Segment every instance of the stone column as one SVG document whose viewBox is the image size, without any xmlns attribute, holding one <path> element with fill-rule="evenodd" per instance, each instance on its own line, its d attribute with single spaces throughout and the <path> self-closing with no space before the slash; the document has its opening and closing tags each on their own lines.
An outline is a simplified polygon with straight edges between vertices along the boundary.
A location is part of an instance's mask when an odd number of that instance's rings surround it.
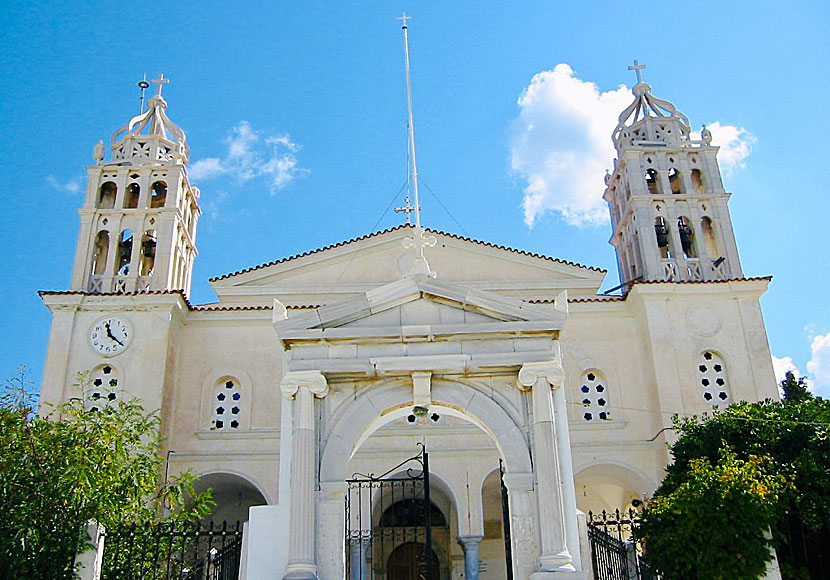
<svg viewBox="0 0 830 580">
<path fill-rule="evenodd" d="M 287 374 L 282 380 L 281 389 L 286 398 L 293 400 L 293 413 L 289 539 L 288 561 L 284 580 L 317 580 L 317 569 L 315 557 L 316 510 L 315 501 L 315 470 L 317 459 L 316 421 L 314 399 L 325 397 L 328 392 L 328 386 L 325 378 L 320 371 L 294 371 Z"/>
<path fill-rule="evenodd" d="M 465 580 L 479 580 L 479 552 L 480 544 L 484 537 L 480 535 L 470 536 L 462 536 L 458 537 L 458 542 L 463 549 L 465 561 Z"/>
<path fill-rule="evenodd" d="M 531 391 L 533 415 L 533 447 L 534 469 L 537 487 L 540 542 L 540 572 L 559 571 L 575 571 L 566 541 L 565 516 L 561 468 L 561 459 L 557 443 L 557 439 L 552 392 L 552 385 L 562 385 L 564 378 L 564 372 L 557 360 L 524 364 L 518 375 L 519 388 Z"/>
</svg>

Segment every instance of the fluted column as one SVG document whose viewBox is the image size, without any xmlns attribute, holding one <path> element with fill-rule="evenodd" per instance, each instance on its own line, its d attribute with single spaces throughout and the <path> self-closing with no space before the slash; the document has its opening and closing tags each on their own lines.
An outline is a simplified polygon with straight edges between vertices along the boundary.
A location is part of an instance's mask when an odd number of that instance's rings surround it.
<svg viewBox="0 0 830 580">
<path fill-rule="evenodd" d="M 459 536 L 458 541 L 463 550 L 465 561 L 465 580 L 479 580 L 480 576 L 479 571 L 479 550 L 481 542 L 484 537 L 480 535 L 474 536 Z"/>
<path fill-rule="evenodd" d="M 564 379 L 564 372 L 558 360 L 523 364 L 518 376 L 519 388 L 531 391 L 533 418 L 533 448 L 534 466 L 537 488 L 540 540 L 540 555 L 541 571 L 575 571 L 566 540 L 565 517 L 560 453 L 558 447 L 552 390 L 553 386 L 561 385 Z"/>
<path fill-rule="evenodd" d="M 286 398 L 293 400 L 293 413 L 291 479 L 289 529 L 289 555 L 284 580 L 317 580 L 317 568 L 315 558 L 315 464 L 317 457 L 317 443 L 314 398 L 324 398 L 328 392 L 328 387 L 325 377 L 318 371 L 295 371 L 287 374 L 282 380 L 281 389 Z"/>
</svg>

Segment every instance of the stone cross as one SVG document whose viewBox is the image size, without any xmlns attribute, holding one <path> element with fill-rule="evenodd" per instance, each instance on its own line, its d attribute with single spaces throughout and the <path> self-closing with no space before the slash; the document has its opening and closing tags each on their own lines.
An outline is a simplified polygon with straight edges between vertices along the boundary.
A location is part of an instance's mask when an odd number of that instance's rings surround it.
<svg viewBox="0 0 830 580">
<path fill-rule="evenodd" d="M 646 65 L 640 64 L 637 58 L 636 60 L 635 58 L 634 65 L 628 66 L 628 70 L 634 70 L 637 76 L 638 84 L 643 83 L 641 76 L 641 70 L 646 68 Z"/>
<path fill-rule="evenodd" d="M 150 82 L 158 86 L 158 91 L 157 96 L 160 97 L 162 96 L 162 88 L 164 84 L 169 84 L 171 80 L 163 78 L 163 74 L 160 73 L 158 79 L 152 79 Z"/>
</svg>

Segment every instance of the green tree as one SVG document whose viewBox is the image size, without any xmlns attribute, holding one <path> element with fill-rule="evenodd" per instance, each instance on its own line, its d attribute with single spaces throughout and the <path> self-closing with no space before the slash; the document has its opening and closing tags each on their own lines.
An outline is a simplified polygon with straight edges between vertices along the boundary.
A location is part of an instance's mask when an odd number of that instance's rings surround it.
<svg viewBox="0 0 830 580">
<path fill-rule="evenodd" d="M 671 580 L 734 578 L 756 578 L 766 565 L 769 541 L 764 539 L 764 533 L 771 528 L 777 546 L 786 539 L 779 532 L 785 519 L 794 519 L 812 530 L 822 530 L 830 515 L 830 402 L 781 385 L 791 395 L 784 401 L 741 402 L 708 416 L 674 420 L 679 437 L 671 448 L 674 459 L 663 481 L 644 511 L 643 522 L 635 533 L 644 540 L 649 563 Z M 702 567 L 704 545 L 708 555 L 706 560 L 718 563 L 718 570 Z M 798 577 L 798 572 L 781 564 L 786 577 Z M 740 569 L 747 569 L 751 575 L 741 576 Z M 804 383 L 788 379 L 796 388 Z"/>
<path fill-rule="evenodd" d="M 790 402 L 801 402 L 814 397 L 809 391 L 805 377 L 801 377 L 796 380 L 793 372 L 787 371 L 785 374 L 785 378 L 780 384 L 783 395 L 783 400 Z"/>
<path fill-rule="evenodd" d="M 71 399 L 44 415 L 37 415 L 23 373 L 10 383 L 0 401 L 0 502 L 0 576 L 49 580 L 73 578 L 73 555 L 86 547 L 82 530 L 90 519 L 112 528 L 120 522 L 148 523 L 166 520 L 189 520 L 208 513 L 209 496 L 194 493 L 190 474 L 161 481 L 162 456 L 159 444 L 159 419 L 157 413 L 146 413 L 137 400 L 119 402 L 89 412 L 80 398 Z"/>
</svg>

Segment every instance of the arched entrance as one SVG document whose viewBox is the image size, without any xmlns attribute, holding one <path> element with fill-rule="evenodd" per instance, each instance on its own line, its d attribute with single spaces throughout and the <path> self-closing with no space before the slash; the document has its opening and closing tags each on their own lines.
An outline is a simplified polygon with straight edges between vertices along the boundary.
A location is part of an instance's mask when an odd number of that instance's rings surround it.
<svg viewBox="0 0 830 580">
<path fill-rule="evenodd" d="M 250 507 L 267 504 L 266 498 L 252 482 L 241 476 L 229 473 L 209 473 L 198 478 L 192 483 L 197 494 L 211 489 L 211 497 L 215 505 L 205 520 L 221 523 L 224 521 L 231 525 L 248 521 Z"/>
<path fill-rule="evenodd" d="M 401 544 L 394 549 L 388 558 L 386 566 L 386 580 L 420 580 L 426 577 L 426 569 L 427 547 L 425 544 L 417 542 L 407 542 Z M 434 551 L 431 551 L 431 556 L 433 563 L 433 570 L 439 570 L 439 565 L 438 558 Z"/>
</svg>

